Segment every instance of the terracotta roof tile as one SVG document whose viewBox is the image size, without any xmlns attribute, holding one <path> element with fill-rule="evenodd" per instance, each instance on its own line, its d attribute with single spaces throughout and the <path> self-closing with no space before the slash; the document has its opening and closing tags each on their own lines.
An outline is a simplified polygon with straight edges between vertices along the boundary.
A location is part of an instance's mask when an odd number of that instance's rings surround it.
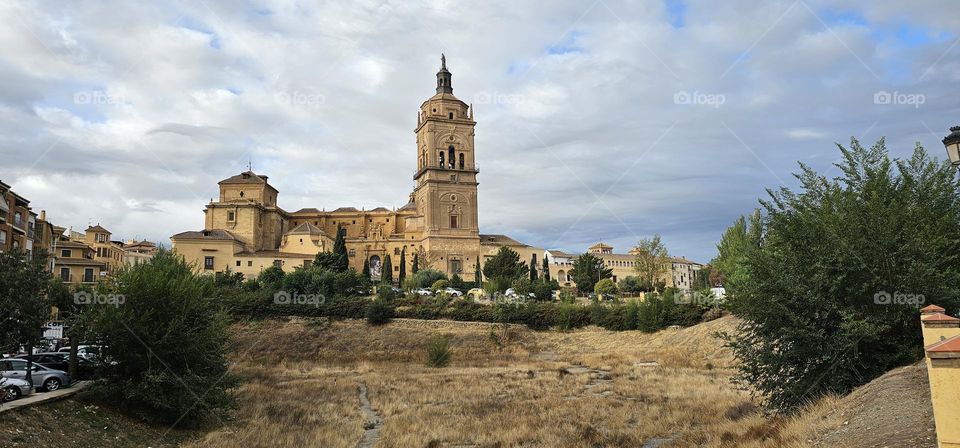
<svg viewBox="0 0 960 448">
<path fill-rule="evenodd" d="M 926 352 L 939 353 L 960 352 L 960 336 L 956 336 L 954 337 L 937 342 L 926 347 Z"/>
<path fill-rule="evenodd" d="M 921 318 L 921 321 L 926 322 L 960 322 L 960 319 L 950 316 L 943 314 L 932 314 Z"/>
<path fill-rule="evenodd" d="M 941 313 L 945 311 L 945 309 L 939 306 L 932 304 L 920 309 L 921 313 L 925 313 L 924 314 L 940 312 Z"/>
</svg>

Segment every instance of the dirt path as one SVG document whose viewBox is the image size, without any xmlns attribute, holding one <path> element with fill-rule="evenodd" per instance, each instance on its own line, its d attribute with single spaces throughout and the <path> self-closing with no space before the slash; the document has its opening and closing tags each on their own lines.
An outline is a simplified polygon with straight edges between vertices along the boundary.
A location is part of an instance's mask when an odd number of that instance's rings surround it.
<svg viewBox="0 0 960 448">
<path fill-rule="evenodd" d="M 365 418 L 363 436 L 358 444 L 358 448 L 373 448 L 378 440 L 380 431 L 383 425 L 383 420 L 381 416 L 372 409 L 369 399 L 367 385 L 363 382 L 359 382 L 359 394 L 360 406 Z"/>
</svg>

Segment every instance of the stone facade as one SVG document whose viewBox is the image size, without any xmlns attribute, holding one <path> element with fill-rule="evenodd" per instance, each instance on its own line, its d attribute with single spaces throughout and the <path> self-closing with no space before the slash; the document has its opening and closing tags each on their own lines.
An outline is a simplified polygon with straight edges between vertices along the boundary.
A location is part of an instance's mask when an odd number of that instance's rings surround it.
<svg viewBox="0 0 960 448">
<path fill-rule="evenodd" d="M 474 139 L 475 120 L 472 107 L 453 95 L 452 77 L 442 57 L 435 94 L 421 104 L 417 114 L 416 135 L 416 153 L 415 187 L 406 204 L 396 209 L 378 208 L 366 211 L 347 206 L 332 210 L 309 208 L 287 213 L 277 205 L 279 192 L 268 183 L 268 177 L 248 171 L 219 182 L 219 199 L 206 205 L 204 230 L 180 233 L 172 237 L 174 248 L 203 271 L 216 272 L 228 269 L 253 277 L 268 266 L 277 265 L 287 271 L 310 264 L 316 253 L 331 250 L 338 228 L 345 228 L 350 267 L 361 270 L 366 260 L 375 276 L 389 256 L 397 279 L 401 254 L 405 252 L 406 272 L 410 274 L 415 253 L 421 268 L 434 268 L 450 275 L 458 274 L 466 280 L 473 280 L 476 266 L 505 245 L 517 250 L 526 262 L 534 252 L 542 258 L 543 251 L 500 235 L 480 235 L 478 215 L 478 186 Z"/>
</svg>

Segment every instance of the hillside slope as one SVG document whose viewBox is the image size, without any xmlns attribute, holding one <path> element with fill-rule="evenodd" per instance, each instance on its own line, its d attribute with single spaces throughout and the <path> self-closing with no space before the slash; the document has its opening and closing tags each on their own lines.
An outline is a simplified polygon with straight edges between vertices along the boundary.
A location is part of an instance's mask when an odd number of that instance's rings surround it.
<svg viewBox="0 0 960 448">
<path fill-rule="evenodd" d="M 925 364 L 921 362 L 916 364 L 895 369 L 839 399 L 831 407 L 823 406 L 817 413 L 824 419 L 835 423 L 814 440 L 814 446 L 833 447 L 900 447 L 933 448 L 937 446 L 928 379 Z"/>
</svg>

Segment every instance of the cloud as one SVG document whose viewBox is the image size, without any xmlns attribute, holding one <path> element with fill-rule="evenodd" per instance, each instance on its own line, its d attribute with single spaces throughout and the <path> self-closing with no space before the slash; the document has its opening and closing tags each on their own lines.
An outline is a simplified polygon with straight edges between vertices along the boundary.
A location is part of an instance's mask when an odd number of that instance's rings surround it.
<svg viewBox="0 0 960 448">
<path fill-rule="evenodd" d="M 176 232 L 203 226 L 202 206 L 218 193 L 216 182 L 245 169 L 249 161 L 281 191 L 279 202 L 284 209 L 396 206 L 406 203 L 416 162 L 413 130 L 418 104 L 433 94 L 439 53 L 446 52 L 456 95 L 475 106 L 482 231 L 504 233 L 538 246 L 578 251 L 601 239 L 623 250 L 641 238 L 660 232 L 672 252 L 705 262 L 713 256 L 715 243 L 728 223 L 754 209 L 765 188 L 791 182 L 798 158 L 825 172 L 839 156 L 832 142 L 856 137 L 871 143 L 884 134 L 894 155 L 906 156 L 918 140 L 936 155 L 958 100 L 960 17 L 943 14 L 951 2 L 927 2 L 907 7 L 895 2 L 842 1 L 708 2 L 704 0 L 633 2 L 482 2 L 465 9 L 444 1 L 326 1 L 311 5 L 274 0 L 251 5 L 179 2 L 147 4 L 113 1 L 89 4 L 3 3 L 0 16 L 9 25 L 0 31 L 0 176 L 60 225 L 79 228 L 98 221 L 119 237 L 164 240 Z M 875 102 L 877 92 L 924 95 L 923 105 Z"/>
</svg>

